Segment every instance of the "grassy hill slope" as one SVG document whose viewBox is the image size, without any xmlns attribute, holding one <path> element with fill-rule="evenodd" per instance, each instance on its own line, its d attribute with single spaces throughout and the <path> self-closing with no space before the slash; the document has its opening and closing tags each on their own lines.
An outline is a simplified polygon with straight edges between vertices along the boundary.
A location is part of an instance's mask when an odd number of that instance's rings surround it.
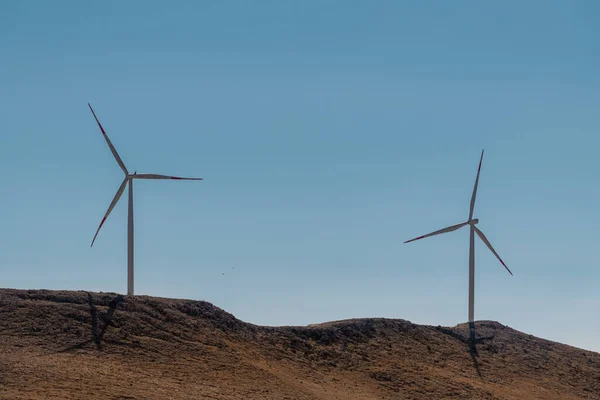
<svg viewBox="0 0 600 400">
<path fill-rule="evenodd" d="M 491 321 L 476 321 L 474 333 L 466 323 L 452 328 L 416 325 L 404 320 L 378 319 L 357 319 L 300 327 L 263 327 L 246 323 L 207 302 L 138 296 L 124 298 L 114 310 L 112 321 L 102 338 L 100 352 L 92 334 L 92 313 L 87 292 L 0 289 L 0 399 L 323 399 L 590 399 L 600 399 L 600 354 L 537 338 Z M 97 321 L 96 333 L 101 333 L 115 294 L 91 293 Z"/>
</svg>

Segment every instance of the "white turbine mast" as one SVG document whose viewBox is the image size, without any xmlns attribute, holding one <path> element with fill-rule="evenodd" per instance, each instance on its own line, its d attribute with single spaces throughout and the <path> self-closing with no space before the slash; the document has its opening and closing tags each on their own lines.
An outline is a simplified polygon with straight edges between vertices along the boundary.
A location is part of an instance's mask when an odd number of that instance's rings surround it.
<svg viewBox="0 0 600 400">
<path fill-rule="evenodd" d="M 126 167 L 107 135 L 90 104 L 88 103 L 90 109 L 110 149 L 115 159 L 125 175 L 125 177 L 108 208 L 96 232 L 91 244 L 92 247 L 100 230 L 104 223 L 124 192 L 126 186 L 129 185 L 128 202 L 128 258 L 127 291 L 127 295 L 134 295 L 134 231 L 133 208 L 133 179 L 158 179 L 181 180 L 204 180 L 201 178 L 187 178 L 172 176 L 153 174 L 145 174 L 129 173 Z"/>
<path fill-rule="evenodd" d="M 469 323 L 474 323 L 474 286 L 475 264 L 475 256 L 474 252 L 475 240 L 475 232 L 511 275 L 513 274 L 500 257 L 482 231 L 475 226 L 480 221 L 473 217 L 474 208 L 482 162 L 484 151 L 482 151 L 470 205 L 469 217 L 467 221 L 462 223 L 445 228 L 404 242 L 407 243 L 429 237 L 457 230 L 467 225 L 471 226 L 470 227 L 469 266 Z"/>
</svg>

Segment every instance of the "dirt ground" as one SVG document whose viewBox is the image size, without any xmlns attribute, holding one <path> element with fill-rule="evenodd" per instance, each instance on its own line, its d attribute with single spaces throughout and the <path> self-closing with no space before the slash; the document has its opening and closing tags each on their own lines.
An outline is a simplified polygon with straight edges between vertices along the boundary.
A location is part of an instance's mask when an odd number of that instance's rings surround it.
<svg viewBox="0 0 600 400">
<path fill-rule="evenodd" d="M 420 326 L 403 320 L 363 319 L 340 321 L 304 327 L 262 327 L 246 323 L 207 302 L 147 297 L 126 297 L 114 310 L 114 316 L 101 341 L 102 351 L 98 349 L 92 334 L 92 314 L 87 292 L 0 289 L 0 399 L 113 399 L 458 399 L 539 399 L 548 400 L 600 399 L 600 354 L 537 338 L 491 321 L 477 321 L 472 331 L 467 324 L 450 327 Z M 98 332 L 104 327 L 111 300 L 115 300 L 116 294 L 92 293 Z"/>
</svg>

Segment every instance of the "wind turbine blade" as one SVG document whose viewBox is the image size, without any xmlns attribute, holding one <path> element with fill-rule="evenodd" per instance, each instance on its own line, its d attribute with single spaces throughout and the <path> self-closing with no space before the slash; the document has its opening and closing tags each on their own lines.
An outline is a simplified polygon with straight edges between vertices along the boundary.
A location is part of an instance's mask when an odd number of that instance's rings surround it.
<svg viewBox="0 0 600 400">
<path fill-rule="evenodd" d="M 109 215 L 119 200 L 125 188 L 128 181 L 128 178 L 126 177 L 119 188 L 114 197 L 97 230 L 92 241 L 91 246 L 92 247 L 99 232 L 99 231 L 103 225 Z"/>
<path fill-rule="evenodd" d="M 513 275 L 509 268 L 506 265 L 494 249 L 489 241 L 486 237 L 481 230 L 480 230 L 475 226 L 473 226 L 475 231 L 480 238 L 487 246 L 490 250 L 497 258 L 510 274 Z"/>
<path fill-rule="evenodd" d="M 182 180 L 203 180 L 203 178 L 188 178 L 182 177 L 170 176 L 155 174 L 136 174 L 132 176 L 134 177 L 132 178 L 144 179 L 161 179 Z"/>
<path fill-rule="evenodd" d="M 483 149 L 482 151 L 479 164 L 475 183 L 474 187 L 470 204 L 469 220 L 471 220 L 473 216 L 474 209 L 477 190 L 480 173 L 484 151 Z"/>
<path fill-rule="evenodd" d="M 106 141 L 113 155 L 120 167 L 127 176 L 128 172 L 124 164 L 113 145 L 112 144 L 105 131 L 101 124 L 96 116 L 96 115 L 90 104 L 88 102 L 88 105 Z"/>
<path fill-rule="evenodd" d="M 454 225 L 428 234 L 403 242 L 407 243 L 418 240 L 428 237 L 436 235 L 454 231 L 468 224 L 468 222 L 465 222 L 460 224 Z"/>
</svg>

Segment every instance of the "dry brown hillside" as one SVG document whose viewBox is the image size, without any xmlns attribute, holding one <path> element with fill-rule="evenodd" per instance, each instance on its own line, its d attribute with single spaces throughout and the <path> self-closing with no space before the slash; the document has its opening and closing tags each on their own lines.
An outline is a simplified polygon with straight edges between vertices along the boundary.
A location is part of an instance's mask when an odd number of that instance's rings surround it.
<svg viewBox="0 0 600 400">
<path fill-rule="evenodd" d="M 305 327 L 262 327 L 243 322 L 207 302 L 147 297 L 126 297 L 115 309 L 113 321 L 101 341 L 101 352 L 92 339 L 92 314 L 87 292 L 0 289 L 0 399 L 337 399 L 600 399 L 600 354 L 537 338 L 491 321 L 477 321 L 472 341 L 466 323 L 450 328 L 416 325 L 404 320 L 364 319 L 341 321 Z M 102 331 L 110 302 L 116 294 L 92 293 L 98 333 Z"/>
</svg>

